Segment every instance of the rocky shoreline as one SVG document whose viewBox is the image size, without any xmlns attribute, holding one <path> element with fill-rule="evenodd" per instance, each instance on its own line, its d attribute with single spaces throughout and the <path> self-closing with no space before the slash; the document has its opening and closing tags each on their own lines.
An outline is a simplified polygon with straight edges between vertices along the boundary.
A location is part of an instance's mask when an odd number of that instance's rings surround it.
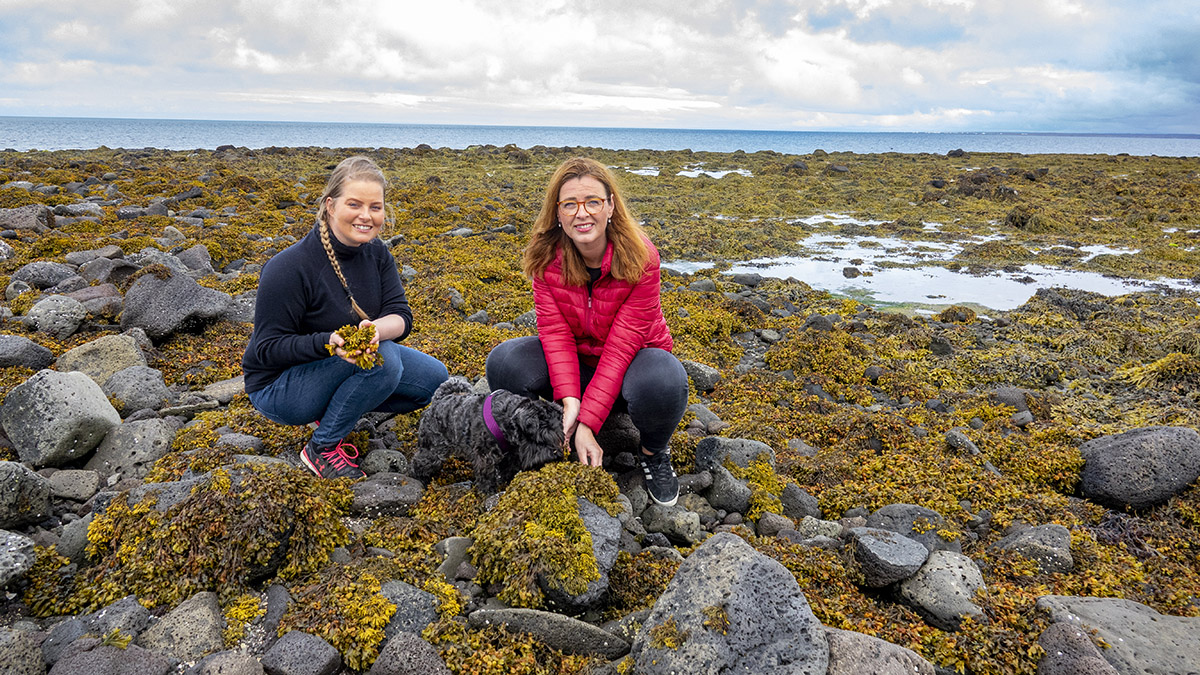
<svg viewBox="0 0 1200 675">
<path fill-rule="evenodd" d="M 300 468 L 296 452 L 308 430 L 274 426 L 249 409 L 237 374 L 262 262 L 306 231 L 312 187 L 345 150 L 225 148 L 215 152 L 0 153 L 0 258 L 6 286 L 0 354 L 4 446 L 0 451 L 0 583 L 5 588 L 0 654 L 14 672 L 371 673 L 754 672 L 1186 673 L 1200 665 L 1200 487 L 1200 306 L 1195 292 L 1141 293 L 1114 298 L 1059 289 L 1040 291 L 1019 309 L 984 318 L 961 306 L 927 317 L 884 313 L 813 290 L 800 281 L 704 272 L 663 277 L 663 306 L 693 387 L 689 413 L 671 445 L 685 493 L 676 507 L 650 506 L 629 451 L 638 446 L 627 421 L 616 415 L 601 433 L 608 462 L 603 472 L 564 462 L 518 478 L 504 494 L 486 499 L 471 490 L 469 464 L 453 461 L 427 486 L 406 475 L 417 417 L 366 418 L 354 433 L 369 477 L 356 483 L 318 482 Z M 403 270 L 418 323 L 411 340 L 478 384 L 489 346 L 533 329 L 527 289 L 515 265 L 524 223 L 547 169 L 577 148 L 373 151 L 393 180 L 397 223 L 385 236 Z M 704 156 L 755 176 L 704 182 L 686 204 L 676 180 L 649 181 L 636 208 L 661 249 L 688 252 L 703 246 L 680 209 L 738 210 L 747 193 L 811 190 L 855 203 L 876 187 L 829 183 L 873 166 L 926 162 L 948 175 L 950 157 L 731 155 Z M 1006 181 L 1078 183 L 1114 158 L 1049 158 L 1046 173 L 996 170 L 983 180 L 944 184 L 922 202 L 969 219 L 1020 208 L 1043 214 L 1041 225 L 1008 224 L 1012 239 L 1086 236 L 1054 220 L 1071 205 L 1022 202 Z M 782 246 L 753 215 L 714 242 L 702 255 L 727 256 L 732 240 Z M 906 185 L 880 198 L 894 228 L 913 228 Z M 673 154 L 604 153 L 614 166 L 672 165 Z M 1185 242 L 1145 268 L 1193 264 L 1197 253 Z M 1164 192 L 1180 179 L 1169 164 L 1158 177 Z M 1184 235 L 1195 211 L 1167 219 Z M 1156 191 L 1114 195 L 1145 204 Z"/>
</svg>

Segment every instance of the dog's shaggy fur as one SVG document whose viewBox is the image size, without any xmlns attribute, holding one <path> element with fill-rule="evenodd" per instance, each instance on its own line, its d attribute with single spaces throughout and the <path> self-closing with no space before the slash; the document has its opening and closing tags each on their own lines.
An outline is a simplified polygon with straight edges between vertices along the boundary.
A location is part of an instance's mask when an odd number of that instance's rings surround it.
<svg viewBox="0 0 1200 675">
<path fill-rule="evenodd" d="M 492 413 L 509 446 L 509 452 L 504 452 L 486 425 L 482 413 L 486 394 L 478 394 L 464 377 L 451 377 L 438 388 L 419 422 L 417 450 L 412 461 L 411 472 L 413 476 L 426 482 L 439 472 L 446 459 L 453 453 L 471 460 L 474 470 L 476 487 L 481 494 L 493 494 L 512 480 L 519 471 L 538 468 L 547 463 L 563 459 L 562 407 L 551 401 L 530 399 L 504 390 L 492 392 Z"/>
</svg>

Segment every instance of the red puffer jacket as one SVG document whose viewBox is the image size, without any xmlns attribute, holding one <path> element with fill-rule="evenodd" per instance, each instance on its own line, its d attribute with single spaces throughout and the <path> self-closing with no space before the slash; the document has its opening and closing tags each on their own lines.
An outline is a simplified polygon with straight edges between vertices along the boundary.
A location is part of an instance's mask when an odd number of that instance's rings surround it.
<svg viewBox="0 0 1200 675">
<path fill-rule="evenodd" d="M 674 345 L 660 305 L 660 257 L 655 247 L 647 240 L 650 256 L 645 272 L 636 285 L 609 276 L 612 263 L 613 243 L 609 242 L 601 263 L 601 276 L 592 286 L 590 296 L 586 286 L 567 286 L 562 279 L 561 256 L 546 268 L 543 279 L 534 279 L 533 286 L 539 337 L 546 357 L 555 400 L 571 397 L 582 398 L 578 421 L 598 432 L 619 395 L 625 372 L 640 348 L 655 347 L 670 351 Z M 581 386 L 579 364 L 581 360 L 597 368 L 585 394 L 580 397 Z"/>
</svg>

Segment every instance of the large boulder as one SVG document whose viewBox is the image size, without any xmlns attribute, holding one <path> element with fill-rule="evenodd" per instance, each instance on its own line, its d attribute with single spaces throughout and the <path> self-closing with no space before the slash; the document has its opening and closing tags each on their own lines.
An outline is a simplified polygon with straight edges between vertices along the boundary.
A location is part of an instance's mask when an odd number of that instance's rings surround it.
<svg viewBox="0 0 1200 675">
<path fill-rule="evenodd" d="M 533 635 L 539 641 L 554 649 L 570 654 L 596 654 L 611 660 L 623 656 L 629 652 L 629 644 L 616 635 L 597 626 L 558 613 L 529 609 L 514 608 L 510 609 L 482 609 L 472 612 L 467 619 L 470 627 L 479 628 L 489 625 L 502 625 L 510 632 Z"/>
<path fill-rule="evenodd" d="M 401 633 L 388 640 L 369 670 L 367 675 L 450 675 L 451 671 L 446 666 L 437 649 L 426 641 L 415 635 Z"/>
<path fill-rule="evenodd" d="M 719 532 L 695 550 L 683 563 L 647 617 L 631 651 L 635 672 L 646 674 L 742 672 L 753 673 L 792 673 L 800 675 L 825 675 L 829 661 L 829 649 L 823 629 L 810 608 L 794 577 L 781 564 L 758 552 L 736 535 Z"/>
<path fill-rule="evenodd" d="M 203 287 L 185 274 L 169 272 L 162 278 L 152 273 L 141 276 L 126 293 L 121 320 L 122 330 L 140 326 L 152 340 L 161 340 L 176 332 L 196 330 L 220 317 L 233 303 L 232 297 L 228 294 Z"/>
<path fill-rule="evenodd" d="M 88 376 L 98 385 L 103 386 L 108 379 L 117 372 L 133 366 L 147 366 L 147 361 L 135 338 L 129 334 L 102 336 L 65 352 L 58 358 L 55 368 L 61 372 L 78 371 Z"/>
<path fill-rule="evenodd" d="M 437 620 L 438 616 L 437 608 L 438 604 L 436 596 L 402 581 L 394 580 L 382 584 L 380 594 L 397 607 L 384 630 L 385 640 L 399 633 L 409 633 L 418 635 L 431 623 Z"/>
<path fill-rule="evenodd" d="M 1048 524 L 1028 528 L 1008 535 L 997 542 L 996 548 L 1013 551 L 1036 562 L 1043 573 L 1068 573 L 1073 570 L 1074 562 L 1070 550 L 1070 531 L 1062 525 Z"/>
<path fill-rule="evenodd" d="M 16 447 L 20 460 L 36 467 L 59 466 L 87 455 L 101 442 L 110 429 L 120 423 L 120 417 L 96 383 L 82 373 L 42 370 L 9 392 L 0 410 L 0 418 L 5 432 Z"/>
<path fill-rule="evenodd" d="M 1084 443 L 1080 448 L 1085 464 L 1080 473 L 1080 490 L 1085 497 L 1116 508 L 1147 509 L 1162 503 L 1183 491 L 1200 477 L 1200 434 L 1191 428 L 1158 426 L 1137 429 L 1119 434 L 1100 437 Z"/>
<path fill-rule="evenodd" d="M 123 416 L 144 409 L 156 410 L 170 404 L 172 395 L 165 382 L 163 374 L 159 370 L 145 366 L 131 366 L 115 373 L 102 384 L 102 391 L 107 395 Z"/>
<path fill-rule="evenodd" d="M 1037 607 L 1049 613 L 1052 622 L 1070 624 L 1086 632 L 1092 631 L 1109 646 L 1099 653 L 1120 673 L 1193 673 L 1200 662 L 1200 617 L 1178 617 L 1159 614 L 1148 606 L 1125 599 L 1064 596 L 1041 596 L 1037 602 Z"/>
<path fill-rule="evenodd" d="M 857 527 L 850 530 L 854 543 L 854 555 L 863 574 L 866 587 L 881 588 L 910 577 L 922 567 L 929 555 L 929 551 L 921 544 L 905 536 L 886 530 L 862 527 Z"/>
<path fill-rule="evenodd" d="M 47 672 L 41 651 L 33 634 L 26 631 L 0 628 L 0 663 L 6 664 L 4 672 L 10 675 L 43 675 Z"/>
<path fill-rule="evenodd" d="M 225 621 L 218 604 L 216 592 L 199 592 L 177 606 L 141 633 L 136 640 L 136 644 L 148 650 L 170 656 L 181 660 L 194 661 L 211 652 L 218 651 L 224 646 L 223 631 Z"/>
</svg>

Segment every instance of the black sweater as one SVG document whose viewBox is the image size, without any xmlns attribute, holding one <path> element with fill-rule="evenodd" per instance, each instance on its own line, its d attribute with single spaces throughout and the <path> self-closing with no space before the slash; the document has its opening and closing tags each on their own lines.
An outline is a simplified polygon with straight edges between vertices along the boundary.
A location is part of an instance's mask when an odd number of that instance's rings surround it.
<svg viewBox="0 0 1200 675">
<path fill-rule="evenodd" d="M 348 324 L 357 325 L 360 321 L 333 269 L 315 226 L 305 237 L 270 259 L 261 270 L 254 317 L 254 329 L 242 359 L 246 392 L 253 392 L 264 388 L 290 367 L 331 356 L 325 347 L 332 332 Z M 372 320 L 395 313 L 405 319 L 406 330 L 395 341 L 403 340 L 411 329 L 412 317 L 395 261 L 386 245 L 378 239 L 357 247 L 344 246 L 331 234 L 331 242 L 354 298 Z"/>
</svg>

